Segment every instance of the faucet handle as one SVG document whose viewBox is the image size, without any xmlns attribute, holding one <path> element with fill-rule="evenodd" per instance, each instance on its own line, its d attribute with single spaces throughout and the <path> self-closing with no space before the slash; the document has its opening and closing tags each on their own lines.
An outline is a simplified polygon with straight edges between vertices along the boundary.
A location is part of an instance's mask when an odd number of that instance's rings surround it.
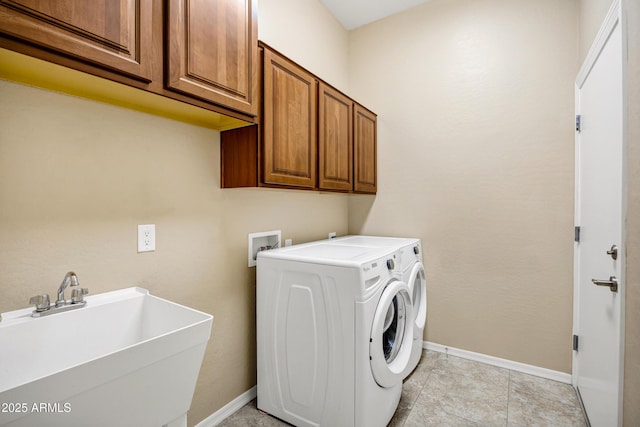
<svg viewBox="0 0 640 427">
<path fill-rule="evenodd" d="M 42 295 L 37 295 L 30 298 L 29 303 L 30 304 L 35 304 L 36 312 L 40 312 L 48 310 L 50 307 L 50 299 L 48 294 L 40 294 Z"/>
<path fill-rule="evenodd" d="M 72 304 L 75 304 L 80 303 L 84 301 L 84 295 L 88 294 L 89 293 L 88 288 L 77 288 L 72 290 L 71 301 Z"/>
</svg>

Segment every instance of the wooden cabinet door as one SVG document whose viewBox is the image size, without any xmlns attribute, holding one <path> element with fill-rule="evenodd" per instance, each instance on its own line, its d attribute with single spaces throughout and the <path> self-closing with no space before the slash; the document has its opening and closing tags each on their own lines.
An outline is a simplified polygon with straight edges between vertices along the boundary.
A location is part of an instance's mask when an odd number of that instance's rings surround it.
<svg viewBox="0 0 640 427">
<path fill-rule="evenodd" d="M 354 172 L 354 191 L 366 193 L 376 193 L 377 187 L 377 166 L 376 159 L 377 129 L 377 119 L 376 115 L 358 104 L 356 104 L 354 110 L 354 149 L 355 153 Z"/>
<path fill-rule="evenodd" d="M 290 61 L 265 48 L 263 73 L 264 81 L 264 111 L 262 147 L 263 151 L 262 182 L 268 184 L 278 184 L 312 188 L 316 186 L 317 118 L 317 83 L 314 76 Z"/>
<path fill-rule="evenodd" d="M 254 116 L 258 114 L 258 57 L 257 34 L 257 9 L 256 0 L 168 0 L 168 28 L 167 32 L 168 54 L 168 64 L 167 87 Z"/>
<path fill-rule="evenodd" d="M 349 191 L 353 189 L 353 100 L 321 82 L 319 88 L 318 148 L 319 164 L 319 188 L 324 189 L 342 190 Z"/>
<path fill-rule="evenodd" d="M 93 0 L 89 1 L 75 0 L 0 0 L 0 32 L 40 46 L 126 74 L 144 81 L 150 81 L 152 74 L 152 2 L 131 0 Z"/>
</svg>

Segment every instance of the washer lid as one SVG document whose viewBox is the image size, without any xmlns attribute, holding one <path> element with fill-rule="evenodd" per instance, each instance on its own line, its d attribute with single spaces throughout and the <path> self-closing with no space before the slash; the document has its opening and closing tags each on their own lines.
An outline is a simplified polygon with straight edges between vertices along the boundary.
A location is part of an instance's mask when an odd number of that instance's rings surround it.
<svg viewBox="0 0 640 427">
<path fill-rule="evenodd" d="M 374 315 L 370 339 L 370 364 L 375 381 L 382 387 L 392 387 L 402 382 L 405 370 L 408 365 L 413 343 L 413 336 L 414 320 L 409 288 L 404 282 L 396 280 L 389 283 L 384 290 L 380 298 Z"/>
<path fill-rule="evenodd" d="M 333 244 L 348 245 L 352 245 L 370 247 L 385 247 L 397 249 L 405 246 L 414 245 L 419 243 L 419 239 L 415 238 L 392 237 L 357 235 L 351 235 L 349 236 L 343 236 L 329 240 L 329 243 Z"/>
<path fill-rule="evenodd" d="M 324 242 L 316 242 L 309 244 L 305 244 L 258 252 L 258 259 L 263 258 L 271 258 L 282 259 L 328 265 L 351 266 L 359 267 L 364 263 L 373 261 L 390 255 L 391 251 L 386 248 L 377 248 L 346 245 L 342 245 L 328 244 Z"/>
</svg>

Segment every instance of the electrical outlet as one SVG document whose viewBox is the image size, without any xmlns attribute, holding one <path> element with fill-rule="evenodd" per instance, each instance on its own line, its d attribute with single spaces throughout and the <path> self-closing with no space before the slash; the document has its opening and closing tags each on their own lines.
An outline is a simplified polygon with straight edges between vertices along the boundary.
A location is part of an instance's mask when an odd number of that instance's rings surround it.
<svg viewBox="0 0 640 427">
<path fill-rule="evenodd" d="M 292 239 L 286 239 L 285 241 L 285 245 L 283 246 L 287 247 L 292 245 Z"/>
<path fill-rule="evenodd" d="M 155 251 L 156 240 L 155 233 L 155 224 L 149 224 L 145 225 L 138 225 L 138 253 L 144 252 Z"/>
<path fill-rule="evenodd" d="M 328 239 L 332 239 L 336 237 L 337 236 L 336 232 L 331 232 L 329 233 L 328 234 Z"/>
</svg>

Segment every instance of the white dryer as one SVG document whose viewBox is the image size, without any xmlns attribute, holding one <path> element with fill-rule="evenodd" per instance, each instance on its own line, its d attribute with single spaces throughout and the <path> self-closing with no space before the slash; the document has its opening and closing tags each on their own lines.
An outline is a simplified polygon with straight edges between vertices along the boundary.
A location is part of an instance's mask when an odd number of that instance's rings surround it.
<svg viewBox="0 0 640 427">
<path fill-rule="evenodd" d="M 419 362 L 422 354 L 427 312 L 427 295 L 425 270 L 422 258 L 422 249 L 421 240 L 417 238 L 407 238 L 354 235 L 340 237 L 328 240 L 329 244 L 344 245 L 353 245 L 367 247 L 387 248 L 398 251 L 398 257 L 400 262 L 401 278 L 409 286 L 413 309 L 414 321 L 414 337 L 410 361 L 405 373 L 405 378 L 413 371 Z"/>
<path fill-rule="evenodd" d="M 411 357 L 413 322 L 411 299 L 408 286 L 401 280 L 397 252 L 388 249 L 330 244 L 323 241 L 260 252 L 257 258 L 257 405 L 259 409 L 297 426 L 385 426 L 394 414 L 400 398 L 404 373 Z"/>
</svg>

